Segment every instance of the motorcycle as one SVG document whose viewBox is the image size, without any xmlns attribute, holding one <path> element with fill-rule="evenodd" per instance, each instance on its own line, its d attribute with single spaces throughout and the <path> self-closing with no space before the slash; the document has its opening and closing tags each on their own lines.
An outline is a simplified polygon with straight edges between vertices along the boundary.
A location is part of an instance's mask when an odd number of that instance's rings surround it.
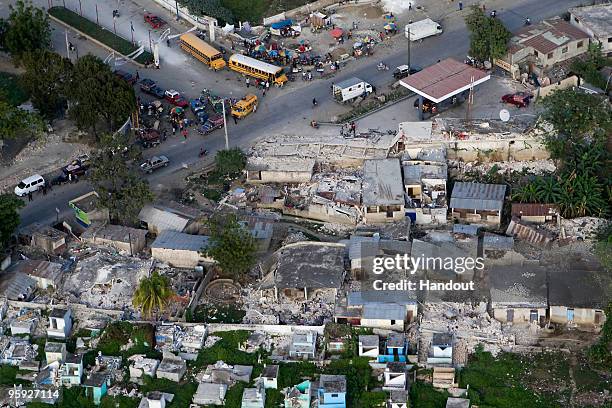
<svg viewBox="0 0 612 408">
<path fill-rule="evenodd" d="M 310 126 L 316 129 L 318 129 L 320 125 L 316 121 L 312 120 L 310 124 Z"/>
<path fill-rule="evenodd" d="M 207 155 L 208 151 L 205 149 L 201 149 L 199 153 L 199 157 L 201 158 Z"/>
<path fill-rule="evenodd" d="M 531 23 L 530 18 L 526 18 L 525 22 L 525 26 L 527 26 L 531 25 Z"/>
<path fill-rule="evenodd" d="M 389 66 L 388 65 L 381 62 L 377 66 L 377 70 L 380 71 L 384 71 L 389 70 Z"/>
</svg>

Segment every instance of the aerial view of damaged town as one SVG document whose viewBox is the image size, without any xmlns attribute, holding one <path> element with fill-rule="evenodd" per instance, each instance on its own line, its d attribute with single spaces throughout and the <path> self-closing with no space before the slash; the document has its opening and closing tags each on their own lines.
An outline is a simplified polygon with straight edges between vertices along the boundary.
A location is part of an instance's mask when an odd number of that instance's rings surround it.
<svg viewBox="0 0 612 408">
<path fill-rule="evenodd" d="M 0 407 L 47 408 L 612 408 L 612 0 L 1 0 L 0 5 Z"/>
</svg>

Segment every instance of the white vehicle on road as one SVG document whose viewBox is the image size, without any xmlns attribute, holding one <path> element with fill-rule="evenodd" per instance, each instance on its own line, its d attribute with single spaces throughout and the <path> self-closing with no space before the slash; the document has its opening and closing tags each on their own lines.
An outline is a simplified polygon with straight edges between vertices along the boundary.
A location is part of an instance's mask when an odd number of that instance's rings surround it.
<svg viewBox="0 0 612 408">
<path fill-rule="evenodd" d="M 168 166 L 170 160 L 165 156 L 161 155 L 159 156 L 154 156 L 141 164 L 141 170 L 145 172 L 150 174 L 155 170 L 159 168 Z"/>
<path fill-rule="evenodd" d="M 406 37 L 411 41 L 422 41 L 424 38 L 435 35 L 440 35 L 443 31 L 441 25 L 434 21 L 428 18 L 428 19 L 421 20 L 407 25 L 405 27 L 405 33 Z"/>
<path fill-rule="evenodd" d="M 364 97 L 373 92 L 372 85 L 356 77 L 352 77 L 341 82 L 333 85 L 332 89 L 334 98 L 338 101 L 344 103 L 346 102 L 362 96 Z"/>
<path fill-rule="evenodd" d="M 40 189 L 42 189 L 45 184 L 44 178 L 40 175 L 36 174 L 24 179 L 15 187 L 14 191 L 17 196 L 21 197 L 34 192 Z"/>
</svg>

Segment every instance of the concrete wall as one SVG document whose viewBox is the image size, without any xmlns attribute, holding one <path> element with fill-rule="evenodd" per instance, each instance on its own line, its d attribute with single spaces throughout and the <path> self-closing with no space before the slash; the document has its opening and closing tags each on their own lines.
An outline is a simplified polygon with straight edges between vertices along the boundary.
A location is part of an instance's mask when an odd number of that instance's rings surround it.
<svg viewBox="0 0 612 408">
<path fill-rule="evenodd" d="M 501 222 L 501 216 L 492 214 L 492 212 L 480 211 L 476 211 L 474 214 L 474 210 L 467 209 L 468 212 L 462 215 L 458 210 L 461 209 L 451 209 L 451 218 L 458 220 L 472 223 L 484 223 L 495 226 L 499 226 Z"/>
<path fill-rule="evenodd" d="M 405 326 L 403 320 L 395 320 L 393 324 L 391 320 L 377 319 L 368 319 L 362 318 L 360 326 L 365 327 L 375 328 L 387 330 L 399 331 L 403 331 Z"/>
<path fill-rule="evenodd" d="M 458 160 L 466 162 L 477 161 L 483 162 L 508 161 L 527 161 L 548 159 L 550 156 L 544 145 L 538 139 L 532 138 L 519 139 L 458 141 L 438 144 L 446 146 L 448 159 Z"/>
<path fill-rule="evenodd" d="M 499 321 L 503 323 L 508 323 L 507 318 L 507 309 L 514 309 L 514 317 L 512 323 L 517 324 L 530 323 L 530 314 L 531 310 L 538 310 L 538 322 L 541 316 L 546 316 L 546 308 L 544 307 L 535 308 L 519 307 L 514 308 L 501 306 L 493 308 L 494 318 Z"/>
<path fill-rule="evenodd" d="M 402 221 L 406 218 L 405 213 L 404 206 L 400 205 L 398 210 L 393 212 L 391 217 L 387 217 L 387 212 L 385 211 L 385 207 L 377 207 L 379 212 L 369 212 L 367 207 L 364 206 L 363 211 L 365 220 L 367 224 L 381 224 L 398 221 Z"/>
<path fill-rule="evenodd" d="M 601 320 L 599 324 L 602 326 L 606 318 L 602 310 L 596 309 L 574 308 L 574 316 L 573 323 L 577 325 L 594 325 L 595 321 L 596 311 L 601 312 Z M 568 308 L 563 306 L 551 306 L 550 317 L 552 323 L 564 324 L 568 323 Z"/>
<path fill-rule="evenodd" d="M 68 305 L 62 304 L 55 304 L 27 302 L 8 300 L 9 306 L 19 309 L 20 308 L 25 308 L 45 310 L 51 310 L 54 308 L 69 308 L 73 311 L 72 315 L 75 316 L 76 312 L 99 313 L 107 315 L 115 319 L 119 319 L 123 316 L 124 312 L 120 310 L 105 309 L 93 308 L 87 305 L 79 304 L 76 303 Z"/>
<path fill-rule="evenodd" d="M 247 171 L 247 181 L 251 183 L 300 183 L 309 182 L 312 176 L 312 172 L 306 171 L 294 171 L 290 172 L 286 171 L 275 171 L 272 170 L 268 171 Z M 259 180 L 248 177 L 250 173 L 260 173 L 261 176 Z"/>
<path fill-rule="evenodd" d="M 416 214 L 416 218 L 415 223 L 420 225 L 435 224 L 447 224 L 447 216 L 448 208 L 407 208 L 405 213 L 412 213 Z"/>
<path fill-rule="evenodd" d="M 544 87 L 540 87 L 537 92 L 537 98 L 543 98 L 549 95 L 553 92 L 557 90 L 561 90 L 578 86 L 578 77 L 574 75 L 564 79 L 560 81 Z"/>
<path fill-rule="evenodd" d="M 216 18 L 205 16 L 202 17 L 191 15 L 186 7 L 182 7 L 179 5 L 178 9 L 180 18 L 185 20 L 202 30 L 208 30 L 210 22 L 213 22 L 214 26 L 218 25 Z M 176 4 L 176 0 L 154 0 L 154 2 L 166 9 L 172 13 L 176 16 L 177 11 Z"/>
<path fill-rule="evenodd" d="M 206 260 L 199 252 L 187 250 L 178 250 L 162 248 L 151 248 L 152 258 L 167 263 L 172 266 L 179 268 L 193 268 Z"/>
<path fill-rule="evenodd" d="M 543 67 L 548 67 L 560 62 L 567 60 L 583 53 L 588 50 L 589 39 L 583 39 L 585 40 L 572 41 L 563 47 L 559 47 L 550 53 L 544 54 L 539 53 L 537 57 Z"/>
<path fill-rule="evenodd" d="M 278 335 L 291 335 L 295 331 L 314 331 L 319 335 L 323 335 L 325 326 L 281 325 L 244 324 L 212 324 L 207 325 L 210 334 L 211 333 L 240 330 L 257 331 L 262 331 L 269 334 Z"/>
</svg>

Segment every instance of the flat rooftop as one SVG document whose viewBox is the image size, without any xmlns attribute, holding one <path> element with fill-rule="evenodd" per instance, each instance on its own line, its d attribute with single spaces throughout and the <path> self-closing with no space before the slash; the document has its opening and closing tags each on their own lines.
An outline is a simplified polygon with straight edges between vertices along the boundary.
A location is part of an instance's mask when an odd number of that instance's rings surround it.
<svg viewBox="0 0 612 408">
<path fill-rule="evenodd" d="M 609 37 L 612 33 L 612 3 L 602 4 L 589 6 L 569 8 L 570 15 L 577 17 L 580 23 L 592 31 L 597 36 L 602 36 Z"/>
<path fill-rule="evenodd" d="M 274 285 L 279 288 L 308 288 L 313 289 L 340 288 L 344 277 L 344 260 L 345 246 L 340 244 L 329 244 L 310 242 L 300 242 L 284 246 L 276 252 L 277 261 L 274 273 Z"/>
<path fill-rule="evenodd" d="M 320 388 L 324 389 L 326 393 L 341 392 L 346 392 L 346 377 L 343 375 L 326 375 L 324 374 L 320 376 Z"/>
<path fill-rule="evenodd" d="M 491 300 L 493 303 L 506 304 L 511 304 L 515 306 L 533 307 L 547 307 L 546 296 L 547 292 L 546 287 L 546 268 L 535 264 L 533 265 L 524 265 L 492 266 L 489 271 Z"/>
<path fill-rule="evenodd" d="M 248 157 L 246 167 L 247 171 L 267 171 L 290 172 L 312 172 L 315 165 L 315 159 L 292 157 Z"/>
<path fill-rule="evenodd" d="M 95 238 L 118 242 L 128 243 L 139 239 L 144 240 L 147 233 L 147 230 L 128 227 L 120 225 L 114 225 L 108 224 L 100 227 L 90 226 L 81 236 L 82 239 L 91 239 Z"/>
<path fill-rule="evenodd" d="M 438 63 L 430 66 L 415 74 L 409 76 L 400 80 L 401 85 L 433 102 L 438 103 L 490 79 L 490 75 L 483 71 L 451 58 L 448 58 Z"/>
<path fill-rule="evenodd" d="M 364 163 L 363 200 L 363 206 L 392 205 L 404 205 L 404 191 L 402 183 L 402 177 L 399 159 L 366 160 Z"/>
<path fill-rule="evenodd" d="M 208 245 L 209 237 L 200 235 L 194 235 L 173 231 L 166 230 L 161 232 L 151 246 L 151 248 L 155 248 L 190 251 L 200 251 Z"/>
</svg>

